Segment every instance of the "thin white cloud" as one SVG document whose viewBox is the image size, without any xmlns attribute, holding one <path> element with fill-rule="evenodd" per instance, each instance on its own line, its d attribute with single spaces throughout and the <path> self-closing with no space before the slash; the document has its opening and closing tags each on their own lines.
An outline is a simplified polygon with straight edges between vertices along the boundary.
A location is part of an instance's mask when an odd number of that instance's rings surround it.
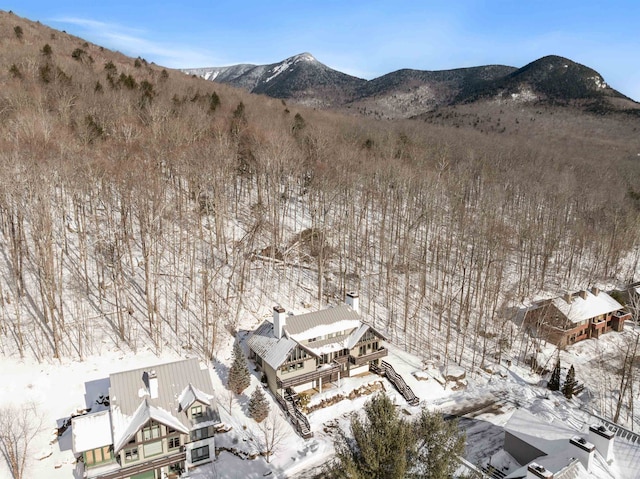
<svg viewBox="0 0 640 479">
<path fill-rule="evenodd" d="M 163 66 L 174 68 L 182 68 L 208 66 L 217 64 L 215 57 L 212 53 L 184 45 L 177 45 L 151 39 L 144 30 L 127 27 L 119 24 L 103 22 L 85 18 L 71 17 L 56 17 L 51 22 L 75 26 L 80 28 L 75 34 L 107 48 L 113 49 L 134 57 L 139 56 Z"/>
</svg>

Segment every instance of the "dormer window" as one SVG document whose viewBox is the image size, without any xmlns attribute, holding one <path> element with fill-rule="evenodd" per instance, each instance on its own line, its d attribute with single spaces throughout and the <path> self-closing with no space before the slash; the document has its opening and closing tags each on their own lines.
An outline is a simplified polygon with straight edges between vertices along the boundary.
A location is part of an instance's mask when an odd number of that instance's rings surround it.
<svg viewBox="0 0 640 479">
<path fill-rule="evenodd" d="M 191 414 L 192 418 L 199 418 L 203 416 L 203 412 L 201 404 L 196 406 L 193 406 L 191 409 Z"/>
</svg>

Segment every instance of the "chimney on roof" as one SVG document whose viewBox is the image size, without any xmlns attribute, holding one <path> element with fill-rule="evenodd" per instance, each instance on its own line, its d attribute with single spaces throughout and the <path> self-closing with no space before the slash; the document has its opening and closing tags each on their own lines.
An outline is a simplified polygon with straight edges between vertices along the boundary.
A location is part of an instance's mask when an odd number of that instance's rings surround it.
<svg viewBox="0 0 640 479">
<path fill-rule="evenodd" d="M 357 293 L 355 292 L 347 292 L 346 295 L 346 304 L 358 313 L 360 313 L 359 302 L 359 297 Z"/>
<path fill-rule="evenodd" d="M 591 290 L 593 295 L 596 296 L 598 295 L 600 291 L 599 288 L 594 286 Z"/>
<path fill-rule="evenodd" d="M 152 399 L 154 399 L 158 398 L 158 380 L 157 375 L 155 370 L 151 370 L 148 374 L 149 390 L 149 394 Z"/>
<path fill-rule="evenodd" d="M 527 468 L 527 472 L 526 479 L 553 479 L 554 475 L 544 467 L 535 462 L 531 462 Z"/>
<path fill-rule="evenodd" d="M 274 333 L 275 337 L 279 339 L 282 337 L 283 333 L 284 326 L 286 325 L 286 314 L 285 309 L 280 306 L 274 306 L 273 311 L 273 323 Z"/>
<path fill-rule="evenodd" d="M 582 290 L 579 292 L 579 296 L 584 300 L 588 299 L 587 298 L 587 292 L 586 290 Z"/>
<path fill-rule="evenodd" d="M 613 445 L 615 434 L 604 426 L 600 425 L 600 426 L 593 425 L 589 427 L 589 434 L 588 438 L 590 442 L 594 444 L 597 451 L 601 454 L 604 459 L 608 462 L 612 459 Z"/>
<path fill-rule="evenodd" d="M 576 457 L 582 464 L 587 471 L 590 471 L 590 465 L 594 455 L 595 446 L 583 438 L 575 436 L 570 439 L 570 443 L 573 447 L 572 452 Z"/>
<path fill-rule="evenodd" d="M 572 302 L 573 297 L 571 293 L 565 293 L 564 298 L 564 299 L 566 303 L 571 304 Z"/>
</svg>

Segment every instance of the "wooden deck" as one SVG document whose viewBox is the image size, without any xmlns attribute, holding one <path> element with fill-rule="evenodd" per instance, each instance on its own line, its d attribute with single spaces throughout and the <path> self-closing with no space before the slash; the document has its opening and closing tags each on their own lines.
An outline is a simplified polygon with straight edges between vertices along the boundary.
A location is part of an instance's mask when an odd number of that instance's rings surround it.
<svg viewBox="0 0 640 479">
<path fill-rule="evenodd" d="M 157 469 L 166 466 L 181 462 L 186 460 L 186 452 L 182 451 L 171 454 L 162 456 L 152 460 L 119 469 L 119 470 L 99 475 L 94 479 L 122 479 L 127 478 L 133 475 Z"/>
</svg>

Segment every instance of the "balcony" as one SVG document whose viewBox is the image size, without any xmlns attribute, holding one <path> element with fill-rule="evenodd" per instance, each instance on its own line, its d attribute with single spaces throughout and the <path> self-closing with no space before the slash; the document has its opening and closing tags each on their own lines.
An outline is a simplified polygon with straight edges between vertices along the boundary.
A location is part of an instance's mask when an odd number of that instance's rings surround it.
<svg viewBox="0 0 640 479">
<path fill-rule="evenodd" d="M 329 380 L 336 380 L 340 371 L 340 365 L 334 363 L 327 365 L 323 365 L 314 371 L 297 375 L 296 376 L 293 372 L 286 375 L 289 376 L 284 378 L 278 377 L 276 379 L 277 387 L 280 389 L 299 385 L 313 381 L 322 378 L 330 377 Z"/>
<path fill-rule="evenodd" d="M 113 472 L 95 476 L 96 479 L 120 479 L 127 478 L 133 475 L 157 469 L 166 466 L 185 461 L 186 459 L 186 454 L 183 450 L 182 451 L 162 456 L 157 458 L 127 467 L 125 467 Z"/>
<path fill-rule="evenodd" d="M 366 364 L 373 360 L 379 359 L 387 356 L 389 351 L 385 348 L 380 348 L 378 350 L 368 354 L 360 356 L 350 356 L 349 360 L 352 365 L 358 366 Z"/>
</svg>

